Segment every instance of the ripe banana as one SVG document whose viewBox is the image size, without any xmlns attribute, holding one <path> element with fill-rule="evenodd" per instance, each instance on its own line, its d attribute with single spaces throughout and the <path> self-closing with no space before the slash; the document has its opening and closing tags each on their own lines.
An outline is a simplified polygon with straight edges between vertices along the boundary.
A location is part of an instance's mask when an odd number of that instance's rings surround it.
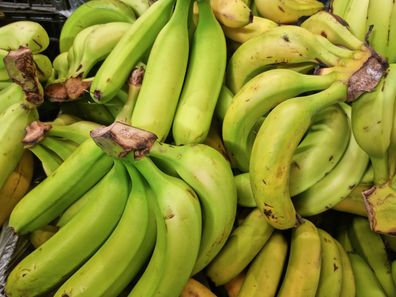
<svg viewBox="0 0 396 297">
<path fill-rule="evenodd" d="M 91 26 L 99 24 L 103 24 L 111 22 L 120 22 L 133 23 L 136 18 L 135 14 L 132 8 L 118 0 L 93 0 L 82 4 L 76 9 L 73 12 L 67 19 L 63 25 L 59 39 L 59 47 L 61 53 L 69 51 L 77 34 L 84 29 Z"/>
<path fill-rule="evenodd" d="M 222 285 L 228 282 L 244 270 L 263 247 L 271 236 L 273 229 L 266 221 L 263 215 L 258 208 L 254 208 L 240 225 L 232 232 L 223 248 L 209 265 L 206 271 L 207 276 L 214 282 L 216 286 Z"/>
<path fill-rule="evenodd" d="M 7 295 L 18 297 L 38 296 L 49 290 L 61 282 L 67 276 L 74 271 L 92 255 L 102 244 L 111 233 L 116 226 L 118 221 L 121 216 L 124 209 L 128 194 L 128 179 L 126 171 L 121 162 L 116 161 L 113 168 L 109 172 L 94 188 L 93 186 L 91 195 L 95 195 L 97 199 L 91 199 L 90 201 L 71 222 L 63 227 L 38 249 L 31 253 L 21 261 L 18 264 L 11 272 L 8 278 L 5 290 Z"/>
<path fill-rule="evenodd" d="M 47 241 L 59 230 L 56 226 L 51 225 L 47 225 L 43 227 L 34 231 L 30 234 L 30 240 L 35 249 L 39 248 L 39 247 Z"/>
<path fill-rule="evenodd" d="M 248 269 L 242 286 L 238 295 L 238 297 L 268 297 L 275 296 L 278 286 L 281 280 L 282 273 L 286 262 L 288 247 L 288 243 L 284 235 L 279 232 L 274 232 L 250 265 Z"/>
<path fill-rule="evenodd" d="M 216 17 L 220 23 L 227 27 L 232 28 L 240 28 L 252 22 L 253 19 L 253 15 L 248 5 L 241 0 L 230 1 L 226 0 L 210 0 L 210 4 L 213 11 Z"/>
<path fill-rule="evenodd" d="M 321 270 L 321 242 L 318 230 L 313 223 L 305 219 L 298 227 L 292 230 L 291 239 L 290 252 L 285 275 L 282 282 L 279 290 L 277 296 L 282 297 L 288 297 L 291 295 L 295 297 L 312 297 L 316 296 L 317 289 L 319 285 L 320 274 Z"/>
<path fill-rule="evenodd" d="M 272 20 L 277 23 L 285 24 L 292 23 L 296 23 L 300 17 L 313 15 L 315 13 L 325 8 L 322 2 L 315 0 L 302 0 L 304 1 L 296 0 L 255 0 L 254 2 L 260 15 L 264 17 Z"/>
<path fill-rule="evenodd" d="M 240 291 L 244 281 L 246 275 L 246 271 L 245 270 L 243 271 L 235 277 L 225 284 L 223 285 L 228 295 L 228 297 L 238 297 Z"/>
<path fill-rule="evenodd" d="M 174 118 L 173 120 L 172 133 L 176 144 L 202 143 L 206 139 L 210 126 L 217 100 L 221 90 L 226 66 L 226 43 L 223 31 L 214 16 L 210 6 L 209 0 L 198 2 L 199 8 L 199 19 L 198 24 L 194 32 L 188 63 L 186 75 Z"/>
<path fill-rule="evenodd" d="M 181 291 L 180 297 L 216 297 L 216 295 L 208 288 L 204 285 L 198 281 L 192 278 L 190 278 L 184 287 L 182 293 Z"/>
<path fill-rule="evenodd" d="M 140 17 L 133 23 L 131 27 L 120 40 L 105 60 L 98 70 L 92 82 L 90 89 L 91 97 L 97 102 L 104 103 L 112 99 L 122 87 L 126 81 L 132 69 L 151 46 L 164 25 L 168 22 L 170 13 L 175 0 L 162 0 L 155 3 Z"/>
<path fill-rule="evenodd" d="M 250 163 L 250 176 L 253 193 L 258 207 L 265 215 L 270 224 L 275 228 L 286 229 L 296 226 L 297 222 L 296 212 L 290 197 L 289 186 L 290 166 L 295 150 L 303 136 L 311 124 L 313 115 L 319 111 L 331 105 L 345 100 L 347 87 L 341 82 L 335 82 L 328 88 L 321 92 L 303 97 L 297 97 L 283 102 L 273 109 L 267 117 L 260 128 L 253 146 Z M 278 131 L 275 136 L 272 131 Z"/>
<path fill-rule="evenodd" d="M 165 140 L 171 128 L 173 119 L 175 114 L 179 98 L 181 93 L 186 72 L 189 55 L 189 36 L 187 24 L 189 12 L 192 5 L 192 0 L 178 0 L 171 18 L 158 35 L 151 50 L 146 69 L 145 76 L 131 119 L 131 124 L 136 127 L 152 132 L 162 141 Z M 165 68 L 169 70 L 165 76 L 163 72 Z M 178 58 L 175 60 L 169 58 L 171 55 Z"/>
<path fill-rule="evenodd" d="M 372 183 L 370 184 L 360 182 L 350 193 L 350 194 L 341 201 L 332 207 L 335 210 L 362 216 L 367 216 L 367 212 L 364 203 L 362 195 L 362 192 L 369 190 L 373 185 Z"/>
</svg>

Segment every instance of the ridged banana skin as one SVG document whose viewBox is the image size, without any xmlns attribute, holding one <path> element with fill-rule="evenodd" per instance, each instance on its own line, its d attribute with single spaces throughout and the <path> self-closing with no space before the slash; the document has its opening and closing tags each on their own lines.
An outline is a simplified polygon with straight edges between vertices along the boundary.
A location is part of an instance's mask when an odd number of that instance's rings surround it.
<svg viewBox="0 0 396 297">
<path fill-rule="evenodd" d="M 128 195 L 128 179 L 126 171 L 124 167 L 120 162 L 116 162 L 110 172 L 91 190 L 96 192 L 96 199 L 91 201 L 72 221 L 61 229 L 38 249 L 34 251 L 22 260 L 11 272 L 7 280 L 6 289 L 7 296 L 19 297 L 39 296 L 52 288 L 65 279 L 68 275 L 74 271 L 96 251 L 111 233 L 116 226 L 123 212 Z"/>
<path fill-rule="evenodd" d="M 118 296 L 121 292 L 140 270 L 151 253 L 154 246 L 156 234 L 155 222 L 149 207 L 149 201 L 146 192 L 143 177 L 131 166 L 127 167 L 132 183 L 132 188 L 129 194 L 128 200 L 120 220 L 110 236 L 94 255 L 58 289 L 54 296 L 67 296 L 72 297 L 76 296 L 83 297 L 101 296 L 106 297 Z M 107 273 L 111 270 L 111 274 Z"/>
<path fill-rule="evenodd" d="M 117 22 L 110 22 L 105 24 L 95 25 L 88 28 L 95 28 L 82 40 L 78 40 L 78 37 L 84 30 L 77 35 L 72 46 L 69 51 L 74 51 L 73 60 L 69 68 L 68 77 L 77 77 L 81 76 L 83 78 L 87 77 L 91 69 L 95 66 L 97 62 L 104 60 L 116 45 L 122 37 L 131 27 L 131 23 Z M 77 50 L 83 51 L 77 54 Z M 77 40 L 81 45 L 76 44 Z M 75 44 L 77 49 L 74 49 Z"/>
<path fill-rule="evenodd" d="M 133 163 L 146 179 L 154 193 L 164 221 L 166 226 L 166 242 L 165 251 L 163 255 L 163 266 L 161 276 L 156 285 L 153 296 L 169 297 L 178 296 L 191 275 L 198 253 L 200 244 L 202 227 L 202 215 L 198 197 L 190 186 L 181 179 L 167 175 L 161 171 L 147 156 Z"/>
<path fill-rule="evenodd" d="M 355 277 L 352 268 L 348 255 L 341 244 L 336 240 L 336 243 L 340 253 L 342 266 L 342 282 L 341 291 L 339 295 L 341 297 L 355 297 L 356 295 Z"/>
<path fill-rule="evenodd" d="M 290 182 L 289 186 L 291 195 L 294 196 L 307 190 L 331 172 L 342 157 L 348 145 L 351 133 L 348 117 L 339 105 L 333 105 L 320 112 L 314 117 L 312 126 L 308 130 L 306 135 L 297 148 L 294 154 L 290 172 Z"/>
<path fill-rule="evenodd" d="M 387 56 L 389 64 L 390 63 L 396 63 L 396 5 L 394 2 L 392 9 L 392 11 L 390 19 L 389 31 L 388 48 Z"/>
<path fill-rule="evenodd" d="M 368 11 L 370 0 L 350 0 L 343 15 L 340 15 L 348 24 L 351 32 L 358 38 L 361 40 L 364 40 L 367 30 L 366 24 Z"/>
<path fill-rule="evenodd" d="M 77 34 L 83 29 L 96 24 L 104 24 L 110 22 L 124 22 L 131 23 L 136 20 L 136 16 L 132 8 L 129 7 L 120 1 L 116 0 L 93 0 L 79 6 L 67 19 L 63 25 L 59 39 L 59 47 L 61 53 L 66 52 L 70 49 Z"/>
<path fill-rule="evenodd" d="M 289 188 L 290 166 L 296 148 L 311 124 L 313 115 L 319 111 L 329 106 L 343 101 L 346 97 L 346 87 L 342 82 L 337 82 L 332 84 L 329 88 L 321 92 L 303 97 L 297 97 L 286 101 L 280 104 L 271 111 L 260 128 L 253 146 L 250 163 L 250 176 L 253 193 L 258 207 L 265 215 L 270 224 L 275 228 L 280 229 L 287 229 L 296 226 L 297 222 L 296 212 L 291 199 Z M 278 132 L 274 136 L 274 131 Z"/>
<path fill-rule="evenodd" d="M 189 55 L 189 36 L 187 23 L 188 19 L 189 11 L 192 5 L 192 0 L 178 0 L 172 17 L 158 35 L 154 43 L 150 53 L 143 82 L 141 88 L 131 119 L 131 124 L 136 127 L 152 132 L 157 135 L 159 140 L 164 141 L 171 129 L 173 119 L 175 115 L 178 102 L 182 91 L 183 83 L 186 74 Z M 170 70 L 164 76 L 164 69 Z M 178 58 L 176 60 L 168 58 L 171 56 Z"/>
<path fill-rule="evenodd" d="M 194 32 L 187 71 L 182 90 L 173 121 L 172 132 L 176 144 L 202 143 L 206 138 L 208 134 L 219 94 L 221 90 L 226 66 L 227 52 L 225 37 L 221 27 L 214 16 L 210 6 L 209 0 L 198 2 L 200 14 L 198 24 Z"/>
<path fill-rule="evenodd" d="M 282 274 L 287 257 L 288 246 L 288 242 L 283 234 L 279 232 L 274 232 L 262 249 L 249 266 L 243 284 L 237 297 L 271 297 L 276 295 L 276 292 L 281 279 Z"/>
<path fill-rule="evenodd" d="M 152 0 L 119 0 L 122 2 L 126 4 L 132 8 L 135 12 L 138 17 L 139 17 L 145 13 L 153 2 Z"/>
<path fill-rule="evenodd" d="M 356 294 L 357 297 L 385 297 L 387 296 L 383 290 L 378 280 L 370 267 L 362 257 L 355 253 L 348 253 L 348 257 L 349 257 L 355 278 Z"/>
<path fill-rule="evenodd" d="M 328 233 L 322 229 L 318 228 L 321 244 L 321 267 L 319 285 L 315 296 L 320 297 L 339 297 L 341 292 L 343 276 L 343 270 L 341 256 L 338 247 L 334 238 Z"/>
<path fill-rule="evenodd" d="M 0 116 L 12 105 L 19 102 L 23 102 L 25 95 L 22 89 L 19 85 L 15 83 L 11 83 L 8 87 L 5 88 L 0 91 Z"/>
<path fill-rule="evenodd" d="M 180 146 L 173 146 L 157 143 L 152 148 L 150 154 L 153 158 L 163 160 L 168 163 L 187 184 L 195 191 L 199 198 L 201 205 L 203 216 L 203 227 L 199 253 L 193 271 L 194 274 L 203 269 L 219 252 L 224 245 L 228 237 L 231 232 L 236 213 L 237 199 L 236 187 L 234 182 L 232 170 L 226 159 L 216 150 L 206 145 L 201 144 Z M 206 164 L 204 169 L 201 164 Z"/>
<path fill-rule="evenodd" d="M 219 22 L 225 26 L 232 28 L 240 28 L 252 22 L 253 15 L 248 5 L 241 0 L 230 1 L 226 0 L 210 0 L 211 7 L 215 15 Z"/>
<path fill-rule="evenodd" d="M 268 224 L 259 209 L 255 208 L 249 214 L 243 222 L 238 227 L 233 230 L 226 243 L 220 252 L 208 266 L 206 272 L 207 276 L 214 282 L 216 286 L 223 285 L 231 280 L 244 270 L 264 246 L 273 232 L 273 228 Z"/>
<path fill-rule="evenodd" d="M 7 220 L 12 210 L 20 199 L 26 194 L 30 188 L 31 183 L 33 175 L 34 166 L 33 157 L 31 151 L 25 150 L 20 161 L 14 171 L 10 175 L 5 183 L 1 189 L 0 187 L 0 203 L 1 207 L 0 214 L 0 227 Z"/>
<path fill-rule="evenodd" d="M 331 208 L 341 201 L 346 198 L 359 183 L 366 171 L 369 161 L 368 155 L 361 148 L 356 141 L 352 134 L 349 139 L 349 143 L 341 159 L 329 173 L 307 190 L 296 196 L 294 200 L 294 205 L 298 213 L 303 216 L 311 216 L 325 211 Z M 344 107 L 350 116 L 350 106 L 345 104 Z"/>
<path fill-rule="evenodd" d="M 231 103 L 226 112 L 223 122 L 222 130 L 223 140 L 228 153 L 239 169 L 245 172 L 248 171 L 251 151 L 254 140 L 250 136 L 252 130 L 259 119 L 264 116 L 273 108 L 282 102 L 288 99 L 299 95 L 305 92 L 324 89 L 331 85 L 335 79 L 335 75 L 319 76 L 303 74 L 287 69 L 272 69 L 257 75 L 243 86 L 235 95 Z"/>
<path fill-rule="evenodd" d="M 254 16 L 252 22 L 240 28 L 231 28 L 224 26 L 222 26 L 224 33 L 227 38 L 232 40 L 236 42 L 243 43 L 247 41 L 252 38 L 256 37 L 273 28 L 277 27 L 278 25 L 277 23 L 271 20 L 258 16 Z"/>
<path fill-rule="evenodd" d="M 21 159 L 24 151 L 22 140 L 25 135 L 25 128 L 32 122 L 38 119 L 38 113 L 35 107 L 32 106 L 28 103 L 22 102 L 17 102 L 8 107 L 4 113 L 0 115 L 2 123 L 0 127 L 0 169 L 1 167 L 0 176 L 0 189 L 5 184 L 7 179 L 14 170 Z"/>
<path fill-rule="evenodd" d="M 85 143 L 81 144 L 68 159 L 59 166 L 55 171 L 32 190 L 20 201 L 14 209 L 10 217 L 9 225 L 19 234 L 25 234 L 45 225 L 52 221 L 58 216 L 70 205 L 84 194 L 104 176 L 110 169 L 113 163 L 112 159 L 103 153 L 93 140 L 88 139 Z"/>
<path fill-rule="evenodd" d="M 396 296 L 396 287 L 392 279 L 390 262 L 388 258 L 385 246 L 380 235 L 371 230 L 367 218 L 355 216 L 348 230 L 348 233 L 353 247 L 358 254 L 367 262 L 373 271 L 382 287 L 386 293 L 387 296 Z"/>
<path fill-rule="evenodd" d="M 370 1 L 369 4 L 367 17 L 366 28 L 367 32 L 372 25 L 373 27 L 371 32 L 368 36 L 368 41 L 371 47 L 375 48 L 375 51 L 384 56 L 387 56 L 388 50 L 389 28 L 391 20 L 392 9 L 394 5 L 394 0 L 379 0 L 375 1 Z"/>
<path fill-rule="evenodd" d="M 38 22 L 26 21 L 17 21 L 0 27 L 0 49 L 9 50 L 16 50 L 20 47 L 26 47 L 32 50 L 32 53 L 35 54 L 39 53 L 43 51 L 48 47 L 49 43 L 49 37 L 45 29 Z"/>
<path fill-rule="evenodd" d="M 314 224 L 307 220 L 305 220 L 298 227 L 292 230 L 291 237 L 291 241 L 289 257 L 287 265 L 286 272 L 277 295 L 279 297 L 287 297 L 291 296 L 296 297 L 315 297 L 319 283 L 321 268 L 321 240 L 317 229 Z"/>
<path fill-rule="evenodd" d="M 255 0 L 254 2 L 259 14 L 266 18 L 270 19 L 278 23 L 285 24 L 296 23 L 300 17 L 309 16 L 315 13 L 320 10 L 324 9 L 324 5 L 322 2 L 315 0 L 297 1 L 299 0 Z"/>
<path fill-rule="evenodd" d="M 315 36 L 307 30 L 302 27 L 290 26 L 280 26 L 272 29 L 264 33 L 257 37 L 251 39 L 241 45 L 230 58 L 227 68 L 226 84 L 235 95 L 244 84 L 271 65 L 281 63 L 292 63 L 315 62 L 318 60 L 327 65 L 336 65 L 338 62 L 338 58 L 332 54 L 317 41 Z"/>
<path fill-rule="evenodd" d="M 104 103 L 112 99 L 122 87 L 126 81 L 131 71 L 141 58 L 152 45 L 158 34 L 168 21 L 175 0 L 162 0 L 156 2 L 140 17 L 133 23 L 129 31 L 125 33 L 121 39 L 117 44 L 98 70 L 91 85 L 90 92 L 92 98 L 99 103 Z"/>
</svg>

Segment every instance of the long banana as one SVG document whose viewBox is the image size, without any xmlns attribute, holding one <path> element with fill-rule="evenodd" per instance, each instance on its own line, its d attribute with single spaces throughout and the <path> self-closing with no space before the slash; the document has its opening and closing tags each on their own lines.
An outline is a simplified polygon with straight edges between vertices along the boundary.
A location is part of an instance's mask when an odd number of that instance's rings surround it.
<svg viewBox="0 0 396 297">
<path fill-rule="evenodd" d="M 341 244 L 336 240 L 336 243 L 340 253 L 342 270 L 342 282 L 341 291 L 339 295 L 341 297 L 352 297 L 356 296 L 356 292 L 355 279 L 354 273 L 352 269 L 351 263 L 349 259 L 348 255 Z"/>
<path fill-rule="evenodd" d="M 122 2 L 126 4 L 131 7 L 135 12 L 138 17 L 139 17 L 147 11 L 151 4 L 152 5 L 155 1 L 153 0 L 119 0 Z"/>
<path fill-rule="evenodd" d="M 392 9 L 392 12 L 390 18 L 389 30 L 388 37 L 389 35 L 388 42 L 388 49 L 387 56 L 389 63 L 396 63 L 396 50 L 395 52 L 396 46 L 396 6 L 394 2 Z"/>
<path fill-rule="evenodd" d="M 0 91 L 0 115 L 2 114 L 12 105 L 19 102 L 23 102 L 25 95 L 22 89 L 19 85 L 15 83 L 11 83 L 10 85 Z"/>
<path fill-rule="evenodd" d="M 364 40 L 368 30 L 366 26 L 367 19 L 367 15 L 369 10 L 369 3 L 373 1 L 367 0 L 362 1 L 356 0 L 350 0 L 347 5 L 344 13 L 340 16 L 348 23 L 350 30 L 355 36 L 361 40 Z"/>
<path fill-rule="evenodd" d="M 172 132 L 176 144 L 202 143 L 206 139 L 210 126 L 217 100 L 221 90 L 226 64 L 226 43 L 223 31 L 214 16 L 210 6 L 209 0 L 198 2 L 200 14 L 198 24 L 194 32 L 187 71 L 179 101 L 173 121 Z"/>
</svg>

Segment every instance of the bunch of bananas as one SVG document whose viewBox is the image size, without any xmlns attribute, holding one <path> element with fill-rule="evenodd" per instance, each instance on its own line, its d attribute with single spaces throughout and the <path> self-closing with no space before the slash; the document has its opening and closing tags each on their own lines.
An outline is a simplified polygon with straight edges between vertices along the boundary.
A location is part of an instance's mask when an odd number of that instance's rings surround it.
<svg viewBox="0 0 396 297">
<path fill-rule="evenodd" d="M 80 5 L 65 22 L 59 36 L 59 54 L 51 61 L 43 52 L 50 42 L 43 27 L 34 22 L 22 21 L 0 27 L 0 113 L 3 123 L 0 129 L 0 224 L 22 238 L 28 238 L 33 246 L 16 263 L 7 265 L 0 235 L 0 287 L 8 297 L 55 296 L 59 297 L 164 296 L 270 296 L 396 296 L 396 264 L 386 252 L 396 250 L 395 231 L 396 127 L 395 123 L 396 75 L 396 5 L 393 0 L 333 1 L 328 5 L 316 0 L 93 0 Z M 44 121 L 39 107 L 44 101 L 60 110 L 55 118 Z M 386 15 L 378 13 L 386 7 Z"/>
</svg>

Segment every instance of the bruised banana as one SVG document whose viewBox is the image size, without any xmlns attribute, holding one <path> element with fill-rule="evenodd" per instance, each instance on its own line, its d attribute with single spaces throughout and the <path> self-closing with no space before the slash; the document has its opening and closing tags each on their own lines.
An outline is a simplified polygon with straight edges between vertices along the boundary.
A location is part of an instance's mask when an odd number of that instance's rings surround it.
<svg viewBox="0 0 396 297">
<path fill-rule="evenodd" d="M 210 0 L 211 7 L 216 17 L 220 23 L 227 27 L 232 28 L 240 28 L 252 22 L 253 18 L 253 15 L 248 5 L 241 0 L 230 1 L 224 0 Z"/>
</svg>

